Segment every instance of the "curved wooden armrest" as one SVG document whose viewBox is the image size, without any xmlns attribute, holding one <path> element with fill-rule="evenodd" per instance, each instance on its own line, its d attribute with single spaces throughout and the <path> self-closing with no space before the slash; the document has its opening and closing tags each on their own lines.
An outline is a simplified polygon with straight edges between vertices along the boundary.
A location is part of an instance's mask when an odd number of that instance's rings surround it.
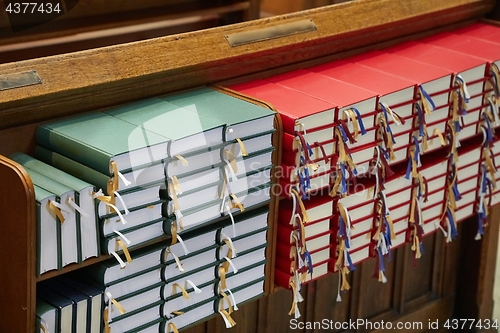
<svg viewBox="0 0 500 333">
<path fill-rule="evenodd" d="M 0 321 L 0 332 L 35 332 L 33 319 L 35 315 L 36 294 L 35 290 L 36 271 L 36 230 L 34 226 L 36 219 L 34 189 L 30 178 L 24 169 L 18 164 L 0 155 L 0 187 L 2 192 L 0 196 L 0 283 L 2 290 L 2 300 L 0 304 L 0 313 L 7 315 L 10 319 Z"/>
</svg>

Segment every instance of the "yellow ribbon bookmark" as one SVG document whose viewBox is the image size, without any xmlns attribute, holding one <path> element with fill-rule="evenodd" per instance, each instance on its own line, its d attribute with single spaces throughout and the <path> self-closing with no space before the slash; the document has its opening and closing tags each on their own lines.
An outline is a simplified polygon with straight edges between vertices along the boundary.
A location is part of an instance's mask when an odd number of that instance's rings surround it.
<svg viewBox="0 0 500 333">
<path fill-rule="evenodd" d="M 120 248 L 121 248 L 125 256 L 128 263 L 130 264 L 132 261 L 132 259 L 128 249 L 126 245 L 122 240 L 118 239 L 116 239 L 116 242 L 119 247 Z"/>
<path fill-rule="evenodd" d="M 51 200 L 48 201 L 48 206 L 49 210 L 53 212 L 56 215 L 62 225 L 64 223 L 65 219 L 62 213 L 60 208 L 59 208 L 57 203 L 56 203 Z"/>
<path fill-rule="evenodd" d="M 348 267 L 346 266 L 344 266 L 341 270 L 342 280 L 341 289 L 340 287 L 341 291 L 348 290 L 351 288 L 348 282 L 347 277 L 347 276 L 350 272 Z"/>
<path fill-rule="evenodd" d="M 310 221 L 310 220 L 308 216 L 307 211 L 301 197 L 298 192 L 294 189 L 291 189 L 291 193 L 294 194 L 298 201 L 300 207 L 302 211 L 302 214 L 304 223 L 306 223 Z"/>
<path fill-rule="evenodd" d="M 174 283 L 172 286 L 172 294 L 170 295 L 174 295 L 177 293 L 177 289 L 178 287 L 181 291 L 184 299 L 189 299 L 190 297 L 189 293 L 179 284 L 178 283 Z"/>
<path fill-rule="evenodd" d="M 240 201 L 235 194 L 232 193 L 229 195 L 232 200 L 232 208 L 239 208 L 242 213 L 245 209 L 243 205 Z"/>
<path fill-rule="evenodd" d="M 167 328 L 167 332 L 179 333 L 179 332 L 177 328 L 174 324 L 170 322 L 169 324 L 168 322 Z"/>
<path fill-rule="evenodd" d="M 180 161 L 183 166 L 188 166 L 188 162 L 183 156 L 179 155 L 175 155 L 176 158 Z"/>
<path fill-rule="evenodd" d="M 229 161 L 234 173 L 237 173 L 238 171 L 238 169 L 236 161 L 234 154 L 231 150 L 224 150 L 224 154 L 227 156 L 227 160 Z"/>
<path fill-rule="evenodd" d="M 109 318 L 108 309 L 105 309 L 103 312 L 104 329 L 104 333 L 110 333 L 111 331 L 109 324 Z"/>
<path fill-rule="evenodd" d="M 227 289 L 226 278 L 226 273 L 227 271 L 224 266 L 219 266 L 218 272 L 219 270 L 219 276 L 221 285 L 221 289 L 223 290 Z"/>
<path fill-rule="evenodd" d="M 246 150 L 246 148 L 244 144 L 241 139 L 237 138 L 236 139 L 239 145 L 241 154 L 243 155 L 241 156 L 248 156 L 248 154 Z"/>
<path fill-rule="evenodd" d="M 110 300 L 115 307 L 119 310 L 120 314 L 125 314 L 126 312 L 126 310 L 122 307 L 120 303 L 114 299 L 110 299 Z"/>
<path fill-rule="evenodd" d="M 357 121 L 357 116 L 353 110 L 349 108 L 350 109 L 345 110 L 342 116 L 343 118 L 343 120 L 349 120 L 347 119 L 347 115 L 349 116 L 350 120 L 353 125 L 353 138 L 356 139 L 359 135 L 359 125 Z"/>
</svg>

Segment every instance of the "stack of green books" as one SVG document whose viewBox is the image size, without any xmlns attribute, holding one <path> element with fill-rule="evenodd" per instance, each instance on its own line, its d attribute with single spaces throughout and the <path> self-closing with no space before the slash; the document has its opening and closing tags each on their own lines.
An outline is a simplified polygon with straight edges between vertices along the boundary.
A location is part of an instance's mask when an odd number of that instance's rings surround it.
<svg viewBox="0 0 500 333">
<path fill-rule="evenodd" d="M 71 279 L 61 276 L 56 278 L 40 282 L 37 286 L 36 315 L 36 327 L 45 332 L 55 332 L 100 333 L 102 328 L 103 293 L 101 289 L 97 288 L 91 284 Z"/>
<path fill-rule="evenodd" d="M 79 263 L 85 260 L 99 255 L 99 239 L 97 229 L 97 222 L 95 206 L 93 195 L 95 186 L 23 153 L 14 153 L 9 157 L 25 168 L 33 182 L 37 204 L 37 229 L 38 275 L 54 269 L 59 269 L 72 263 Z"/>
<path fill-rule="evenodd" d="M 175 233 L 179 233 L 192 222 L 196 225 L 209 222 L 220 216 L 219 208 L 221 203 L 219 192 L 222 187 L 222 182 L 220 170 L 223 164 L 220 154 L 220 148 L 223 144 L 223 130 L 226 122 L 199 113 L 196 108 L 181 107 L 159 98 L 151 98 L 146 100 L 133 103 L 105 111 L 108 114 L 142 129 L 169 138 L 169 143 L 167 149 L 167 155 L 164 160 L 165 178 L 169 201 L 166 211 L 167 216 L 175 216 L 176 225 L 165 228 L 168 233 L 172 232 L 171 228 L 176 228 Z"/>
<path fill-rule="evenodd" d="M 220 214 L 227 215 L 242 212 L 247 209 L 268 203 L 270 197 L 272 158 L 272 153 L 274 149 L 272 145 L 272 134 L 274 130 L 274 120 L 275 112 L 244 100 L 210 88 L 202 88 L 168 96 L 163 99 L 178 106 L 197 112 L 199 117 L 204 116 L 212 118 L 224 124 L 222 140 L 223 144 L 218 151 L 223 163 L 221 169 L 223 183 L 219 195 L 222 199 L 219 208 Z M 198 218 L 184 217 L 184 228 L 189 228 L 198 224 Z"/>
<path fill-rule="evenodd" d="M 36 137 L 38 145 L 35 150 L 35 156 L 41 160 L 94 185 L 96 189 L 91 196 L 98 201 L 97 209 L 102 252 L 114 255 L 120 261 L 119 253 L 123 252 L 128 258 L 128 249 L 163 235 L 163 223 L 162 204 L 165 200 L 162 194 L 165 190 L 163 162 L 166 158 L 169 139 L 102 112 L 95 112 L 39 125 L 36 131 Z"/>
<path fill-rule="evenodd" d="M 121 332 L 157 331 L 163 327 L 185 327 L 220 312 L 225 313 L 226 292 L 231 294 L 231 307 L 236 307 L 235 293 L 244 301 L 263 294 L 268 205 L 270 199 L 274 122 L 275 112 L 213 89 L 203 88 L 171 96 L 142 100 L 110 109 L 43 124 L 37 127 L 35 157 L 94 186 L 89 196 L 94 201 L 101 251 L 116 257 L 83 270 L 84 278 L 95 283 L 104 293 L 105 328 Z M 145 243 L 165 234 L 173 236 L 170 243 L 161 242 L 152 248 Z M 237 258 L 230 237 L 241 247 L 241 258 Z M 230 262 L 234 258 L 244 276 L 236 277 L 237 270 Z M 47 200 L 44 195 L 40 190 L 40 200 Z M 62 195 L 64 190 L 58 189 L 57 195 Z"/>
</svg>

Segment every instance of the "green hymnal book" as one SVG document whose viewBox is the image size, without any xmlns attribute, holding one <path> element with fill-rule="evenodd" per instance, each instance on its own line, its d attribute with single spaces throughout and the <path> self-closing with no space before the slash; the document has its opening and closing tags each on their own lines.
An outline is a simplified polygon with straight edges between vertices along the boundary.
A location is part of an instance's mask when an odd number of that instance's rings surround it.
<svg viewBox="0 0 500 333">
<path fill-rule="evenodd" d="M 34 184 L 56 195 L 56 202 L 51 204 L 51 206 L 58 206 L 53 211 L 59 213 L 58 218 L 60 222 L 61 238 L 61 251 L 62 265 L 63 267 L 72 263 L 76 263 L 81 261 L 81 239 L 79 214 L 76 214 L 76 210 L 71 204 L 71 202 L 75 202 L 75 191 L 72 189 L 44 175 L 30 169 L 26 169 Z"/>
<path fill-rule="evenodd" d="M 35 197 L 36 199 L 37 225 L 37 274 L 40 275 L 51 270 L 56 270 L 61 268 L 61 251 L 60 247 L 61 243 L 60 239 L 61 235 L 61 225 L 54 212 L 55 206 L 52 206 L 56 199 L 56 195 L 34 184 Z"/>
<path fill-rule="evenodd" d="M 74 176 L 93 185 L 98 189 L 102 189 L 103 191 L 107 191 L 108 183 L 112 179 L 107 175 L 99 172 L 85 165 L 53 151 L 38 145 L 35 148 L 34 157 L 45 163 Z"/>
<path fill-rule="evenodd" d="M 123 176 L 131 182 L 127 187 L 120 178 L 118 182 L 118 195 L 114 194 L 116 198 L 116 206 L 121 212 L 144 204 L 158 201 L 160 197 L 167 197 L 164 193 L 166 187 L 163 175 L 163 166 L 160 164 L 154 164 L 138 170 L 134 170 L 129 173 L 125 173 Z M 95 185 L 96 189 L 102 190 L 104 195 L 112 195 L 108 190 L 111 186 L 113 179 L 82 164 L 37 145 L 35 148 L 35 155 L 38 159 L 70 174 L 78 178 Z M 99 200 L 98 207 L 98 216 L 103 217 L 116 212 L 108 205 Z"/>
<path fill-rule="evenodd" d="M 36 313 L 35 328 L 35 332 L 50 332 L 48 333 L 56 332 L 56 327 L 58 320 L 58 315 L 57 308 L 53 306 L 38 297 L 36 300 Z"/>
<path fill-rule="evenodd" d="M 73 302 L 73 333 L 87 333 L 87 317 L 88 311 L 90 304 L 88 300 L 87 296 L 80 292 L 63 283 L 59 283 L 56 279 L 50 279 L 39 283 L 42 284 L 53 292 L 65 297 L 69 299 Z"/>
<path fill-rule="evenodd" d="M 93 185 L 75 177 L 65 172 L 23 153 L 15 153 L 10 156 L 10 158 L 21 164 L 24 167 L 42 174 L 74 190 L 76 195 L 73 208 L 77 209 L 77 216 L 80 220 L 80 228 L 82 260 L 85 260 L 91 257 L 95 257 L 99 255 L 99 251 L 97 227 L 96 207 L 93 195 L 95 188 Z"/>
<path fill-rule="evenodd" d="M 109 183 L 114 181 L 114 177 L 99 172 L 94 169 L 53 151 L 39 146 L 35 146 L 35 152 L 34 156 L 42 161 L 96 186 L 97 189 L 102 189 L 105 195 L 110 195 L 108 188 Z M 123 191 L 136 190 L 134 188 L 146 186 L 153 183 L 157 183 L 164 180 L 164 168 L 162 164 L 155 164 L 137 168 L 121 174 L 127 182 L 125 182 L 122 177 L 118 177 L 118 186 L 117 191 Z"/>
<path fill-rule="evenodd" d="M 109 176 L 113 176 L 115 171 L 112 161 L 116 164 L 117 172 L 125 172 L 143 166 L 159 162 L 167 157 L 167 147 L 169 139 L 157 134 L 102 112 L 96 112 L 76 116 L 71 118 L 40 124 L 36 130 L 36 140 L 39 145 L 59 153 Z"/>
<path fill-rule="evenodd" d="M 162 214 L 164 201 L 159 200 L 155 202 L 143 204 L 130 210 L 128 214 L 122 213 L 123 215 L 114 214 L 106 215 L 106 217 L 99 220 L 101 233 L 104 237 L 115 236 L 115 231 L 119 231 L 126 230 L 130 228 L 136 228 L 146 224 L 151 221 L 162 219 L 163 215 Z M 122 220 L 126 217 L 126 223 Z"/>
<path fill-rule="evenodd" d="M 80 292 L 86 296 L 88 304 L 87 313 L 87 323 L 88 333 L 100 333 L 102 325 L 102 312 L 104 303 L 103 294 L 103 290 L 87 282 L 83 282 L 80 280 L 73 279 L 65 275 L 61 275 L 55 278 L 54 278 L 59 284 L 63 284 L 72 288 Z"/>
<path fill-rule="evenodd" d="M 172 313 L 172 309 L 169 309 L 170 304 L 167 302 L 163 305 L 162 312 L 164 316 L 167 320 L 163 325 L 160 332 L 168 332 L 170 326 L 168 325 L 173 324 L 178 329 L 182 329 L 195 324 L 201 321 L 214 314 L 214 302 L 216 301 L 217 297 L 212 294 L 201 302 L 184 307 L 179 309 L 174 309 L 175 313 Z"/>
<path fill-rule="evenodd" d="M 226 125 L 224 141 L 229 142 L 236 142 L 237 138 L 243 140 L 247 137 L 252 137 L 259 133 L 268 133 L 274 131 L 274 120 L 275 112 L 271 110 L 215 90 L 208 88 L 203 88 L 164 97 L 164 99 L 174 104 L 178 105 L 224 122 Z"/>
<path fill-rule="evenodd" d="M 37 297 L 44 301 L 56 309 L 56 313 L 57 319 L 56 324 L 56 328 L 53 332 L 73 332 L 73 303 L 70 299 L 59 294 L 48 288 L 42 284 L 38 284 L 36 290 L 37 288 Z"/>
<path fill-rule="evenodd" d="M 113 315 L 109 317 L 108 324 L 111 332 L 141 332 L 143 327 L 150 326 L 151 323 L 161 319 L 160 307 L 161 301 L 159 301 L 137 311 L 128 312 L 121 314 L 117 310 L 114 305 L 109 307 L 108 313 Z M 145 332 L 148 332 L 147 328 Z M 154 329 L 153 332 L 157 332 Z"/>
<path fill-rule="evenodd" d="M 159 98 L 152 98 L 117 107 L 107 111 L 106 113 L 140 127 L 163 136 L 171 139 L 169 147 L 169 157 L 173 158 L 177 155 L 192 154 L 198 151 L 204 151 L 214 146 L 222 145 L 222 133 L 225 122 L 209 117 L 197 112 L 196 107 L 190 108 L 183 108 Z"/>
<path fill-rule="evenodd" d="M 109 259 L 91 266 L 83 268 L 79 271 L 77 278 L 85 277 L 85 280 L 91 281 L 103 289 L 123 283 L 127 288 L 128 293 L 134 292 L 142 287 L 126 282 L 132 278 L 143 275 L 151 271 L 156 271 L 157 280 L 161 280 L 159 271 L 163 265 L 161 259 L 165 249 L 165 245 L 161 243 L 139 249 L 133 252 L 134 260 L 123 268 L 120 265 L 114 258 Z"/>
</svg>

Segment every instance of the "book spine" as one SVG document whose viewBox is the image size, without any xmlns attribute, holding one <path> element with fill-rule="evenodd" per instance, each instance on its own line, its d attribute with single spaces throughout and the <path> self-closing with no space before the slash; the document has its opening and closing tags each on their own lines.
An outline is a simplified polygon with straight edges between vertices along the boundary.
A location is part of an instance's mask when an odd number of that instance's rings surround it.
<svg viewBox="0 0 500 333">
<path fill-rule="evenodd" d="M 91 184 L 104 191 L 107 189 L 107 185 L 110 178 L 107 174 L 104 174 L 60 154 L 40 146 L 35 146 L 35 157 L 44 162 L 73 176 Z"/>
<path fill-rule="evenodd" d="M 24 167 L 38 172 L 43 174 L 52 179 L 60 183 L 73 189 L 78 192 L 87 187 L 92 185 L 84 181 L 79 178 L 72 175 L 62 170 L 42 161 L 25 154 L 21 153 L 16 153 L 12 155 L 11 154 L 10 158 L 21 164 Z"/>
<path fill-rule="evenodd" d="M 37 143 L 42 146 L 94 169 L 106 175 L 111 176 L 109 165 L 111 156 L 105 152 L 94 148 L 86 144 L 72 139 L 65 136 L 60 133 L 45 126 L 39 125 L 36 130 L 35 134 Z"/>
<path fill-rule="evenodd" d="M 293 118 L 286 114 L 282 113 L 280 113 L 281 118 L 283 127 L 283 132 L 293 134 L 295 131 L 295 123 L 297 119 L 295 118 Z"/>
</svg>

